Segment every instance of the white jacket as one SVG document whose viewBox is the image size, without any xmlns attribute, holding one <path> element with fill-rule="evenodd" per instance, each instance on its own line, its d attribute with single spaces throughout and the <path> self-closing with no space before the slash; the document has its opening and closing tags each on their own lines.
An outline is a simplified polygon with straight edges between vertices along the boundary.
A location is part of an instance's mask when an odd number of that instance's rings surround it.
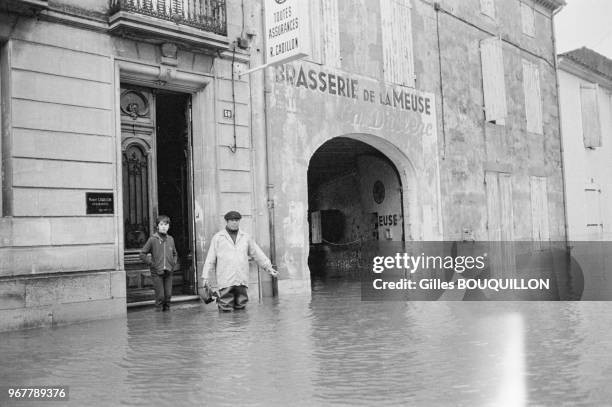
<svg viewBox="0 0 612 407">
<path fill-rule="evenodd" d="M 226 229 L 223 229 L 213 236 L 203 269 L 203 277 L 208 279 L 214 287 L 215 280 L 219 289 L 240 285 L 248 286 L 249 278 L 249 256 L 253 258 L 261 267 L 268 271 L 272 268 L 272 263 L 250 236 L 245 232 L 238 230 L 235 244 Z"/>
</svg>

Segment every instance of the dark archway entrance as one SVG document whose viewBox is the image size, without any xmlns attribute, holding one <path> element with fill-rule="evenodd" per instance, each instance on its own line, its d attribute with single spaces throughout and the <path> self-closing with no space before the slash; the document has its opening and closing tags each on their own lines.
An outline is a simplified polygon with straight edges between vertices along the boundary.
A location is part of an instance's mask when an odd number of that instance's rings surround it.
<svg viewBox="0 0 612 407">
<path fill-rule="evenodd" d="M 313 281 L 331 279 L 359 279 L 360 268 L 366 266 L 365 248 L 385 242 L 401 242 L 405 240 L 402 186 L 397 169 L 388 157 L 377 149 L 366 143 L 346 137 L 336 137 L 323 144 L 312 156 L 308 170 L 309 237 L 310 247 L 308 263 Z"/>
</svg>

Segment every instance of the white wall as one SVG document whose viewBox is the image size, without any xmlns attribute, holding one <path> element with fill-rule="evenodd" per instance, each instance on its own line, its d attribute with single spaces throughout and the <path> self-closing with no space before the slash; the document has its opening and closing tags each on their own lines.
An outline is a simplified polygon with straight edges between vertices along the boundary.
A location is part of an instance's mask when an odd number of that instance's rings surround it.
<svg viewBox="0 0 612 407">
<path fill-rule="evenodd" d="M 600 121 L 602 130 L 602 146 L 594 149 L 585 148 L 583 138 L 580 93 L 580 84 L 592 83 L 573 74 L 559 70 L 561 118 L 563 140 L 566 190 L 569 234 L 569 240 L 612 240 L 612 116 L 611 91 L 600 86 L 598 96 Z M 587 223 L 591 223 L 595 219 L 599 219 L 603 226 L 597 227 L 587 227 Z M 597 206 L 593 198 L 599 195 L 599 214 L 594 210 Z M 600 189 L 602 193 L 586 192 L 586 188 Z"/>
</svg>

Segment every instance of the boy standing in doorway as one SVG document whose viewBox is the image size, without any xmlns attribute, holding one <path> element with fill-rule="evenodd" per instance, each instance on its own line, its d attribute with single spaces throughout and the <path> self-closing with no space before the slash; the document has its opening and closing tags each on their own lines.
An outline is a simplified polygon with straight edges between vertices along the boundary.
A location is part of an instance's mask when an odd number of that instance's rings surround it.
<svg viewBox="0 0 612 407">
<path fill-rule="evenodd" d="M 271 262 L 250 236 L 239 228 L 241 214 L 236 211 L 231 211 L 225 214 L 226 227 L 213 236 L 204 266 L 203 273 L 203 285 L 207 286 L 210 279 L 215 279 L 219 290 L 218 306 L 220 311 L 228 311 L 245 308 L 248 301 L 249 261 L 249 256 L 253 258 L 260 266 L 274 277 L 278 276 L 278 272 L 273 269 Z"/>
<path fill-rule="evenodd" d="M 173 272 L 177 263 L 178 256 L 173 239 L 168 233 L 170 225 L 170 218 L 165 215 L 160 215 L 157 219 L 157 231 L 148 240 L 140 252 L 140 259 L 150 266 L 151 275 L 155 292 L 155 304 L 157 310 L 168 311 L 170 308 L 170 304 L 172 292 L 172 280 Z M 151 259 L 146 255 L 150 253 Z"/>
</svg>

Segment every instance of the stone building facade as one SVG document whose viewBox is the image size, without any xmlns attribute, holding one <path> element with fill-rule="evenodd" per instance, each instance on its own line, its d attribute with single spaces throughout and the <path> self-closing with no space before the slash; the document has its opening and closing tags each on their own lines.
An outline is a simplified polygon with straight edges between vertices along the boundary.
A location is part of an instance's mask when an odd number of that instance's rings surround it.
<svg viewBox="0 0 612 407">
<path fill-rule="evenodd" d="M 566 238 L 552 18 L 564 0 L 321 0 L 309 2 L 311 53 L 304 59 L 250 73 L 244 71 L 266 63 L 262 4 L 232 0 L 8 0 L 0 6 L 2 117 L 2 217 L 0 221 L 0 329 L 12 329 L 123 315 L 128 297 L 148 288 L 147 274 L 135 258 L 138 247 L 153 230 L 155 215 L 165 213 L 173 219 L 171 231 L 180 246 L 181 266 L 175 286 L 186 295 L 194 294 L 209 239 L 223 223 L 222 214 L 233 208 L 243 213 L 243 228 L 253 233 L 281 272 L 276 285 L 252 267 L 252 294 L 309 292 L 313 264 L 330 260 L 341 266 L 358 256 L 361 242 L 404 242 L 428 240 L 553 240 Z"/>
<path fill-rule="evenodd" d="M 356 246 L 365 241 L 387 242 L 390 247 L 399 247 L 395 242 L 440 240 L 515 241 L 565 240 L 565 219 L 553 25 L 553 14 L 565 3 L 561 1 L 478 0 L 433 2 L 416 0 L 346 1 L 324 0 L 313 6 L 311 57 L 276 68 L 269 79 L 271 89 L 267 100 L 271 164 L 270 169 L 276 229 L 278 262 L 289 278 L 278 285 L 307 283 L 314 268 L 340 268 L 339 275 L 355 266 Z M 344 233 L 333 241 L 324 238 L 325 230 L 337 227 L 323 216 L 340 218 Z"/>
<path fill-rule="evenodd" d="M 256 237 L 269 251 L 265 187 L 254 181 L 262 177 L 253 162 L 265 161 L 260 155 L 266 152 L 257 145 L 264 136 L 251 131 L 263 108 L 253 109 L 249 77 L 237 78 L 249 65 L 248 40 L 261 29 L 250 22 L 251 7 L 238 1 L 208 0 L 173 1 L 89 0 L 11 1 L 0 4 L 0 42 L 2 46 L 2 217 L 0 221 L 0 329 L 13 329 L 124 315 L 131 293 L 137 301 L 150 292 L 150 277 L 136 253 L 154 229 L 156 215 L 165 213 L 172 218 L 171 231 L 180 254 L 181 270 L 175 273 L 175 294 L 194 295 L 208 240 L 224 224 L 222 214 L 231 209 L 242 211 L 244 229 L 260 231 Z M 253 270 L 254 289 L 259 288 L 257 269 Z"/>
</svg>

